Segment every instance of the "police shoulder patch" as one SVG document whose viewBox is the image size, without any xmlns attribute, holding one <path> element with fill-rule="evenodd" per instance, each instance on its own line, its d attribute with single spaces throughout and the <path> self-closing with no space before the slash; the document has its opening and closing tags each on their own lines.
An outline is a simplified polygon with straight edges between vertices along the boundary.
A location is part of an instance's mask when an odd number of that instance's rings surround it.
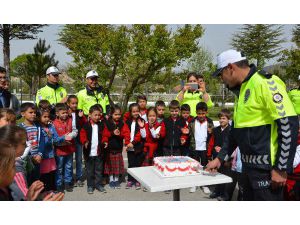
<svg viewBox="0 0 300 225">
<path fill-rule="evenodd" d="M 276 103 L 281 103 L 283 99 L 282 93 L 281 95 L 278 91 L 278 93 L 274 93 L 273 96 L 273 101 Z"/>
</svg>

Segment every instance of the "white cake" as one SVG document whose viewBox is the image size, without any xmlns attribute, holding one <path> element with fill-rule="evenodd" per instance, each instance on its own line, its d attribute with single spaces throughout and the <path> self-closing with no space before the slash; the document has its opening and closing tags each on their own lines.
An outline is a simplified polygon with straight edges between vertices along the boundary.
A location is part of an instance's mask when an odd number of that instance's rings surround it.
<svg viewBox="0 0 300 225">
<path fill-rule="evenodd" d="M 185 156 L 168 156 L 166 157 L 158 157 L 154 158 L 154 167 L 156 171 L 158 171 L 159 174 L 164 177 L 174 177 L 181 176 L 194 175 L 198 173 L 198 172 L 202 167 L 199 162 L 189 157 Z"/>
</svg>

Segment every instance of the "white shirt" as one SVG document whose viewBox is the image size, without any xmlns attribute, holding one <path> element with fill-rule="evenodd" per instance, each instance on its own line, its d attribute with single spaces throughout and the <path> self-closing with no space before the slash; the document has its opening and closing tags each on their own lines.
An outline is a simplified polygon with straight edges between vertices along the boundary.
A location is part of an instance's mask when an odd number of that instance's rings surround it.
<svg viewBox="0 0 300 225">
<path fill-rule="evenodd" d="M 197 120 L 195 120 L 195 132 L 194 134 L 196 146 L 195 145 L 195 150 L 200 151 L 204 151 L 206 150 L 207 134 L 207 121 L 203 122 L 202 124 Z"/>
<path fill-rule="evenodd" d="M 72 112 L 72 130 L 75 129 L 76 129 L 76 116 L 75 112 Z"/>
<path fill-rule="evenodd" d="M 91 148 L 90 155 L 88 156 L 97 156 L 98 150 L 98 126 L 97 124 L 93 124 L 92 127 L 92 133 Z"/>
<path fill-rule="evenodd" d="M 136 121 L 132 121 L 131 127 L 130 132 L 131 130 L 130 135 L 130 142 L 133 142 L 135 134 Z M 132 148 L 128 148 L 127 151 L 134 151 L 134 149 Z"/>
</svg>

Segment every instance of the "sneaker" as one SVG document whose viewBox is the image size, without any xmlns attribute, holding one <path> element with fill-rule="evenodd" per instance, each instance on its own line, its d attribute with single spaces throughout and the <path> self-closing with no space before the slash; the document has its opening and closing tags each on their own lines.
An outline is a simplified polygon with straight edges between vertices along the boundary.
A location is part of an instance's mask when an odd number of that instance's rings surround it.
<svg viewBox="0 0 300 225">
<path fill-rule="evenodd" d="M 215 192 L 212 192 L 209 196 L 209 198 L 213 199 L 219 197 L 219 193 Z"/>
<path fill-rule="evenodd" d="M 80 180 L 79 179 L 76 183 L 78 187 L 83 187 L 84 186 L 84 182 Z"/>
<path fill-rule="evenodd" d="M 116 181 L 115 184 L 115 188 L 120 189 L 121 189 L 121 187 L 119 181 Z"/>
<path fill-rule="evenodd" d="M 141 184 L 138 182 L 135 183 L 136 190 L 142 189 L 141 188 Z"/>
<path fill-rule="evenodd" d="M 94 192 L 94 188 L 92 187 L 88 187 L 87 190 L 88 195 L 89 194 L 93 194 Z"/>
<path fill-rule="evenodd" d="M 196 186 L 192 187 L 191 187 L 189 192 L 192 193 L 196 192 Z"/>
<path fill-rule="evenodd" d="M 109 181 L 109 186 L 111 189 L 115 189 L 115 185 L 113 181 L 111 181 L 110 183 Z"/>
<path fill-rule="evenodd" d="M 165 194 L 169 194 L 173 191 L 170 190 L 167 190 L 166 189 Z"/>
<path fill-rule="evenodd" d="M 64 187 L 62 186 L 58 186 L 57 188 L 57 192 L 61 192 L 64 193 Z"/>
<path fill-rule="evenodd" d="M 148 191 L 144 186 L 143 191 L 144 192 L 148 192 Z"/>
<path fill-rule="evenodd" d="M 210 194 L 211 193 L 209 188 L 205 186 L 203 186 L 202 189 L 205 194 Z"/>
<path fill-rule="evenodd" d="M 107 193 L 106 189 L 101 185 L 97 186 L 96 185 L 96 189 L 100 192 L 105 193 Z"/>
<path fill-rule="evenodd" d="M 216 198 L 218 199 L 216 200 L 221 201 L 229 201 L 229 198 L 225 196 L 220 196 Z"/>
<path fill-rule="evenodd" d="M 65 187 L 66 191 L 69 192 L 73 192 L 73 186 L 69 184 L 66 184 Z"/>
<path fill-rule="evenodd" d="M 133 186 L 133 182 L 129 181 L 128 181 L 125 188 L 128 189 L 129 189 Z"/>
</svg>

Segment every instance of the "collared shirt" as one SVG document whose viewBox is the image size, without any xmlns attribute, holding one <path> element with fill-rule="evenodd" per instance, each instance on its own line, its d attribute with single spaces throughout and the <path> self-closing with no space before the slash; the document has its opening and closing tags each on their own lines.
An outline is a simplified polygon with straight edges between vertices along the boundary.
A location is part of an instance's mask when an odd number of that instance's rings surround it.
<svg viewBox="0 0 300 225">
<path fill-rule="evenodd" d="M 196 118 L 195 123 L 195 138 L 196 146 L 195 150 L 201 151 L 205 151 L 206 150 L 207 134 L 207 125 L 208 125 L 207 121 L 200 123 Z"/>
<path fill-rule="evenodd" d="M 98 143 L 99 145 L 98 136 L 98 125 L 93 123 L 91 124 L 92 128 L 92 134 L 91 147 L 90 156 L 97 156 L 98 150 Z"/>
</svg>

